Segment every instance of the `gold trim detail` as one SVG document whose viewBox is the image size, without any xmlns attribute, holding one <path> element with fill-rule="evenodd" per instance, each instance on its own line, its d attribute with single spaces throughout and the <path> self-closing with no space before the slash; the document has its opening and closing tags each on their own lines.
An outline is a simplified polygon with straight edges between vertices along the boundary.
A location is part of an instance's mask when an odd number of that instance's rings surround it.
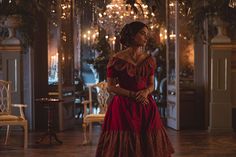
<svg viewBox="0 0 236 157">
<path fill-rule="evenodd" d="M 0 45 L 0 52 L 20 52 L 18 53 L 22 52 L 22 47 L 19 45 Z"/>
</svg>

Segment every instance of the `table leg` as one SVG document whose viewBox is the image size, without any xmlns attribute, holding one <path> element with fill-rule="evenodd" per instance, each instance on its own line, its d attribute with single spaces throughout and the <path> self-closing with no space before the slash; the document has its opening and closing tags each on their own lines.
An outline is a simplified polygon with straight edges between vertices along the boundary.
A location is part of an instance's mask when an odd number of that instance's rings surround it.
<svg viewBox="0 0 236 157">
<path fill-rule="evenodd" d="M 49 139 L 49 143 L 51 146 L 52 142 L 52 139 L 56 139 L 54 140 L 60 144 L 64 143 L 63 142 L 59 140 L 54 130 L 52 121 L 53 117 L 53 110 L 54 108 L 49 105 L 47 107 L 46 105 L 48 116 L 47 132 L 44 134 L 43 135 L 38 141 L 35 142 L 37 143 L 41 143 L 45 138 Z"/>
</svg>

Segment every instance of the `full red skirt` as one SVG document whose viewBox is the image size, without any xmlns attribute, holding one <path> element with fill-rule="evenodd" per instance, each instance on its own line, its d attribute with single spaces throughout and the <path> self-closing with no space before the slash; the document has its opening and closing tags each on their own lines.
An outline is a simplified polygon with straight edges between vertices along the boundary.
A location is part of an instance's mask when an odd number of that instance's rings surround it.
<svg viewBox="0 0 236 157">
<path fill-rule="evenodd" d="M 106 115 L 101 134 L 97 148 L 96 157 L 169 157 L 174 151 L 161 120 L 160 117 L 157 106 L 151 95 L 149 97 L 149 104 L 147 105 L 139 104 L 134 100 L 130 98 L 121 96 L 114 96 L 111 103 L 109 105 Z"/>
</svg>

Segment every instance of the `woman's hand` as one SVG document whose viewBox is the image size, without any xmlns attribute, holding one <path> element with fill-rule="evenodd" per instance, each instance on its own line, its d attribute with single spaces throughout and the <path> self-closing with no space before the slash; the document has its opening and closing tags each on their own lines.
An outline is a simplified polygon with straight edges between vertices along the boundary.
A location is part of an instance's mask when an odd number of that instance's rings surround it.
<svg viewBox="0 0 236 157">
<path fill-rule="evenodd" d="M 145 105 L 147 105 L 149 102 L 148 97 L 149 93 L 148 89 L 144 89 L 146 90 L 141 90 L 136 93 L 136 98 L 135 96 L 136 101 L 137 101 Z"/>
</svg>

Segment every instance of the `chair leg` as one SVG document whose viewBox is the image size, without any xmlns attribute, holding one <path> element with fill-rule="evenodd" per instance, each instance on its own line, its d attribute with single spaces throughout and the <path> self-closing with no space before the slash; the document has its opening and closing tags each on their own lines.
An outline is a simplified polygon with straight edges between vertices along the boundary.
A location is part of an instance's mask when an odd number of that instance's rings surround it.
<svg viewBox="0 0 236 157">
<path fill-rule="evenodd" d="M 84 145 L 88 144 L 87 135 L 86 136 L 87 129 L 86 131 L 87 125 L 86 123 L 83 123 L 83 130 L 84 138 L 83 145 Z"/>
<path fill-rule="evenodd" d="M 7 145 L 7 143 L 9 135 L 10 129 L 10 125 L 7 125 L 7 128 L 5 140 L 4 144 Z"/>
<path fill-rule="evenodd" d="M 89 126 L 89 141 L 92 141 L 92 123 L 90 123 Z"/>
<path fill-rule="evenodd" d="M 24 126 L 24 149 L 28 148 L 28 124 L 26 121 L 26 124 Z"/>
</svg>

